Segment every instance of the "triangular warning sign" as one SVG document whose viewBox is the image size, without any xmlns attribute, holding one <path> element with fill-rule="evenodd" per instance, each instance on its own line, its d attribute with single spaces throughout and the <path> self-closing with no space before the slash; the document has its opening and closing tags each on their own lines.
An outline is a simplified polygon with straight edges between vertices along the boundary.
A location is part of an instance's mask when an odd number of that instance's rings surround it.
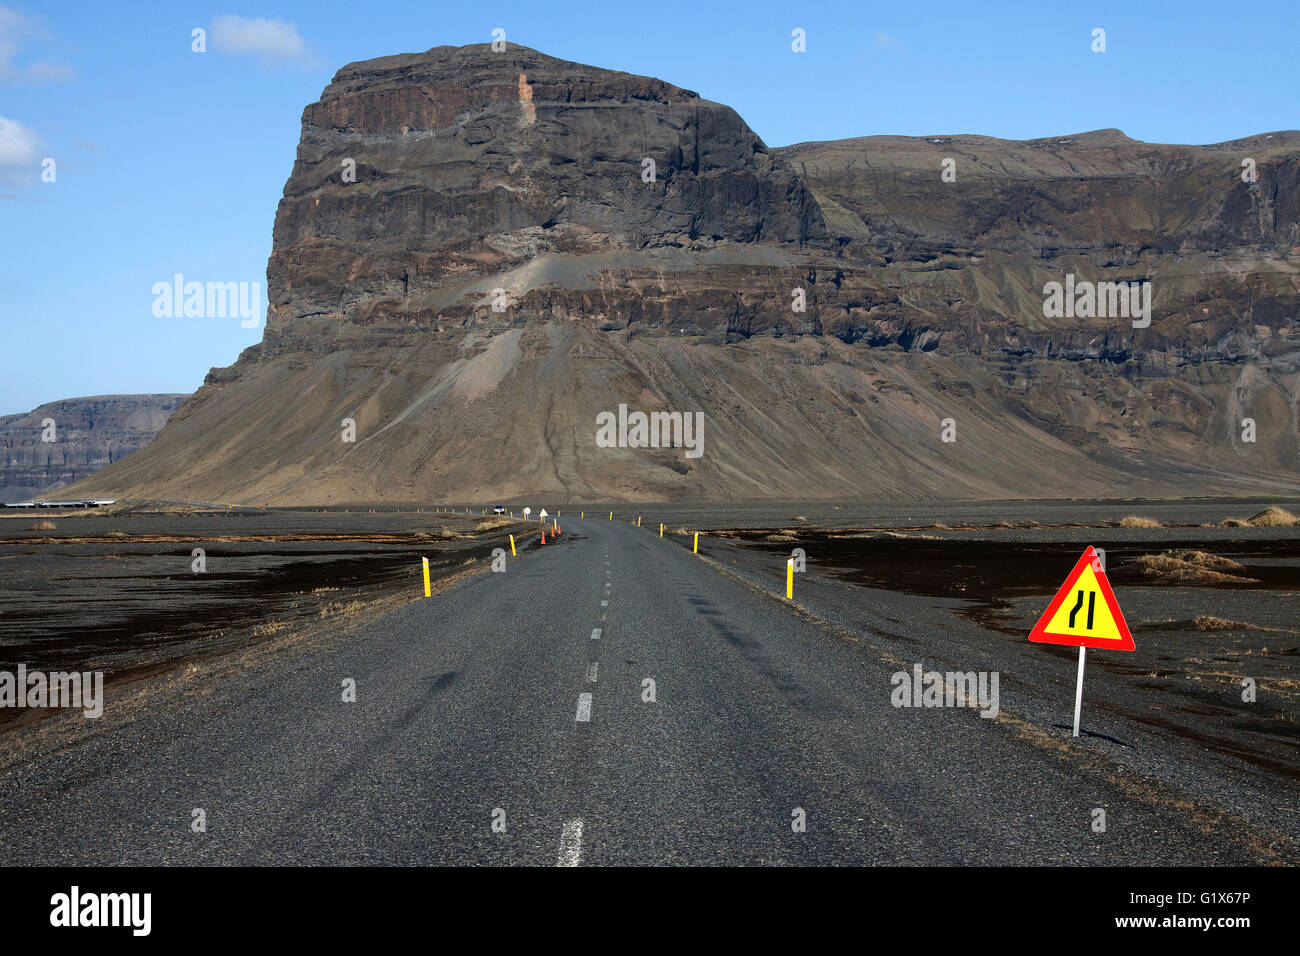
<svg viewBox="0 0 1300 956">
<path fill-rule="evenodd" d="M 1089 545 L 1029 635 L 1029 641 L 1130 651 L 1136 650 L 1133 639 L 1094 548 Z"/>
</svg>

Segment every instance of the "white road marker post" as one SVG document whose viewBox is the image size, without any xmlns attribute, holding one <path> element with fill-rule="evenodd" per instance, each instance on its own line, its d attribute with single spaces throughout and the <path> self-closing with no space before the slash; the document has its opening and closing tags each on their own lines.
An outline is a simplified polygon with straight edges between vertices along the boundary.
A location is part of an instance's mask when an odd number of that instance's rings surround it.
<svg viewBox="0 0 1300 956">
<path fill-rule="evenodd" d="M 1086 653 L 1086 646 L 1080 645 L 1079 650 L 1079 656 L 1076 687 L 1073 734 L 1077 738 L 1080 734 L 1080 721 Z"/>
</svg>

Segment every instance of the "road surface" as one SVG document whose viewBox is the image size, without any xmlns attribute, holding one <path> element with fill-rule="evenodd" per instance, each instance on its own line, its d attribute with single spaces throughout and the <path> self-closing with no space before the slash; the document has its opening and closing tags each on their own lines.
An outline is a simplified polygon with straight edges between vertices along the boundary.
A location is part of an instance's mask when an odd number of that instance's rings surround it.
<svg viewBox="0 0 1300 956">
<path fill-rule="evenodd" d="M 704 561 L 676 542 L 620 521 L 564 518 L 562 539 L 431 599 L 415 602 L 345 635 L 207 684 L 196 684 L 141 716 L 114 724 L 110 694 L 102 731 L 10 766 L 0 779 L 0 840 L 10 864 L 512 864 L 547 865 L 776 864 L 1254 863 L 1261 858 L 1238 833 L 1204 828 L 1193 814 L 1062 755 L 1069 745 L 1043 746 L 968 708 L 903 709 L 891 705 L 891 674 L 900 669 Z M 347 679 L 355 680 L 356 702 L 342 700 Z M 206 832 L 193 831 L 194 810 L 202 810 Z M 1106 831 L 1094 830 L 1097 808 L 1106 812 Z"/>
</svg>

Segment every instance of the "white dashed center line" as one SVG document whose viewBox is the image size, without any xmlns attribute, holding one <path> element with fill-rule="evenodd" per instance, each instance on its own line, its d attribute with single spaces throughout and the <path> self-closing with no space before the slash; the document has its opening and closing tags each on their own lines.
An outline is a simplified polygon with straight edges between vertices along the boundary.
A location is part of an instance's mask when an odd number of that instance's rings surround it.
<svg viewBox="0 0 1300 956">
<path fill-rule="evenodd" d="M 598 663 L 594 662 L 589 665 L 587 673 L 587 680 L 590 682 L 596 682 L 598 678 Z"/>
<path fill-rule="evenodd" d="M 583 821 L 579 818 L 568 822 L 564 826 L 560 843 L 557 865 L 564 867 L 577 867 L 581 861 Z"/>
<path fill-rule="evenodd" d="M 601 607 L 608 607 L 608 600 L 602 600 L 601 603 Z"/>
<path fill-rule="evenodd" d="M 591 635 L 591 640 L 599 640 L 602 632 L 602 628 L 593 628 Z"/>
<path fill-rule="evenodd" d="M 576 718 L 576 722 L 590 722 L 592 703 L 592 694 L 588 692 L 584 692 L 579 695 L 577 706 Z"/>
</svg>

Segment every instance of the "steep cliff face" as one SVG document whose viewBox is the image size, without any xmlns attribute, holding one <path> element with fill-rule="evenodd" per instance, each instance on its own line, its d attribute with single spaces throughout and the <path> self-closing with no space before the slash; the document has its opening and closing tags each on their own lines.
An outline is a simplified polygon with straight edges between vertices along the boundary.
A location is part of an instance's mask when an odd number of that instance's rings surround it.
<svg viewBox="0 0 1300 956">
<path fill-rule="evenodd" d="M 1278 132 L 1210 146 L 1158 145 L 1132 140 L 1116 129 L 1030 141 L 1011 141 L 979 136 L 910 137 L 880 136 L 791 146 L 774 150 L 809 182 L 822 207 L 834 209 L 829 233 L 896 252 L 997 251 L 1048 258 L 1067 253 L 1110 252 L 1118 254 L 1209 252 L 1251 245 L 1282 251 L 1300 244 L 1300 165 L 1300 132 Z M 1253 167 L 1254 182 L 1241 178 Z M 942 176 L 948 159 L 949 179 Z"/>
<path fill-rule="evenodd" d="M 774 151 L 794 165 L 809 184 L 846 259 L 872 259 L 888 264 L 884 286 L 911 292 L 914 303 L 933 302 L 948 312 L 938 324 L 925 322 L 924 310 L 900 306 L 878 310 L 885 321 L 855 321 L 854 305 L 830 297 L 824 302 L 828 328 L 854 336 L 932 333 L 949 346 L 987 351 L 1014 339 L 1014 349 L 1046 356 L 1185 363 L 1211 357 L 1231 361 L 1293 353 L 1300 294 L 1295 277 L 1300 235 L 1300 132 L 1280 132 L 1206 147 L 1157 145 L 1133 141 L 1114 129 L 1021 143 L 974 136 L 917 138 L 879 137 L 798 145 Z M 1069 316 L 1053 321 L 1042 315 L 1043 285 L 1069 275 L 1092 282 L 1151 280 L 1153 323 L 1143 330 L 1112 321 Z M 953 311 L 982 319 L 978 329 L 950 320 Z M 1244 181 L 1247 161 L 1255 179 Z"/>
<path fill-rule="evenodd" d="M 474 280 L 497 274 L 517 294 L 542 285 L 571 286 L 594 268 L 653 267 L 655 251 L 762 243 L 789 249 L 826 236 L 819 209 L 791 167 L 774 157 L 733 110 L 661 81 L 561 61 L 515 45 L 498 54 L 481 45 L 369 61 L 343 67 L 317 103 L 305 109 L 297 162 L 276 216 L 273 253 L 268 268 L 270 314 L 264 349 L 319 349 L 339 318 L 368 328 L 370 341 L 395 339 L 383 333 L 467 318 L 488 307 L 491 286 Z"/>
<path fill-rule="evenodd" d="M 484 44 L 349 64 L 305 113 L 298 156 L 275 219 L 266 335 L 186 402 L 150 448 L 82 484 L 86 492 L 269 502 L 457 499 L 547 494 L 573 498 L 743 498 L 1124 495 L 1296 490 L 1300 380 L 1300 134 L 1287 131 L 1209 147 L 1147 145 L 1109 131 L 1023 143 L 976 137 L 880 137 L 768 149 L 734 112 L 662 81 L 569 63 L 514 45 L 498 54 Z M 596 416 L 619 409 L 704 413 L 704 450 L 602 447 Z M 1045 285 L 1148 282 L 1150 323 L 1094 312 L 1045 310 Z M 1254 420 L 1256 442 L 1242 441 L 1243 418 Z M 1242 159 L 1253 160 L 1256 180 L 1242 181 Z M 345 441 L 344 419 L 355 421 L 356 442 Z"/>
<path fill-rule="evenodd" d="M 42 405 L 30 412 L 0 417 L 0 501 L 22 501 L 84 478 L 149 444 L 185 396 L 174 394 L 98 396 L 63 400 Z"/>
</svg>

